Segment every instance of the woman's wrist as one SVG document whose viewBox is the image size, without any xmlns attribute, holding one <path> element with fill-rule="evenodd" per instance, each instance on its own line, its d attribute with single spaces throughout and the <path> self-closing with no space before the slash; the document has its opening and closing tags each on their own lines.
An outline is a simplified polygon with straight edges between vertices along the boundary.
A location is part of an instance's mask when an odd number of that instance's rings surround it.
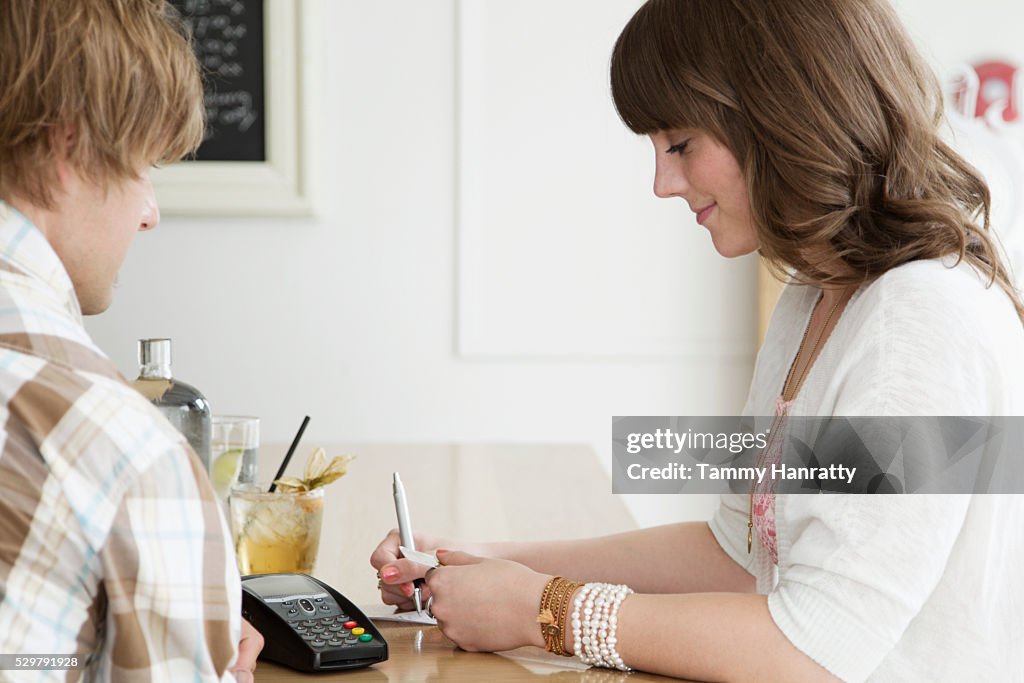
<svg viewBox="0 0 1024 683">
<path fill-rule="evenodd" d="M 571 656 L 576 654 L 572 623 L 572 609 L 570 606 L 569 614 L 563 627 L 563 648 L 566 654 Z M 574 605 L 579 594 L 584 588 L 584 586 L 580 586 L 573 591 L 570 597 L 570 605 Z"/>
<path fill-rule="evenodd" d="M 617 642 L 618 611 L 626 597 L 634 592 L 629 587 L 623 584 L 616 585 L 604 583 L 588 583 L 583 585 L 573 604 L 571 625 L 575 654 L 585 664 L 630 671 L 630 667 L 626 665 L 618 651 Z"/>
<path fill-rule="evenodd" d="M 524 644 L 545 648 L 542 626 L 538 621 L 540 607 L 545 588 L 553 577 L 533 572 L 528 590 L 524 592 L 523 622 L 525 627 L 524 634 Z"/>
<path fill-rule="evenodd" d="M 572 648 L 567 652 L 565 646 L 565 635 L 570 623 L 569 617 L 576 591 L 585 584 L 558 576 L 550 576 L 545 583 L 538 606 L 536 620 L 540 637 L 546 650 L 555 654 L 565 656 L 572 656 Z"/>
</svg>

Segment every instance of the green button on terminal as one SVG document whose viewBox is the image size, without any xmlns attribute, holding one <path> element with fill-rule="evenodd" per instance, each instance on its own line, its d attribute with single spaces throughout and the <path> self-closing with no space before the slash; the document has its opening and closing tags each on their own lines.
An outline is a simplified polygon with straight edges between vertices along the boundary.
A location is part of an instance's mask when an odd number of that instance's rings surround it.
<svg viewBox="0 0 1024 683">
<path fill-rule="evenodd" d="M 371 641 L 374 637 L 370 634 L 368 633 L 364 633 L 358 637 L 361 642 L 367 642 Z"/>
</svg>

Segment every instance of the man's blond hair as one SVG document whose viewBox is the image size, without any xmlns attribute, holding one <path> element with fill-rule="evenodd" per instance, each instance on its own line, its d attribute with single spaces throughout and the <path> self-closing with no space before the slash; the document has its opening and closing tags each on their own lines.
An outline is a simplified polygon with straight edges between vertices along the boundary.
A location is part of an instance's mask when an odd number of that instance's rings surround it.
<svg viewBox="0 0 1024 683">
<path fill-rule="evenodd" d="M 67 132 L 70 143 L 63 153 L 78 172 L 98 183 L 122 181 L 134 177 L 142 166 L 175 161 L 193 151 L 202 140 L 204 121 L 200 72 L 177 13 L 163 0 L 0 0 L 0 197 L 18 196 L 41 207 L 51 207 L 56 180 L 52 161 Z"/>
</svg>

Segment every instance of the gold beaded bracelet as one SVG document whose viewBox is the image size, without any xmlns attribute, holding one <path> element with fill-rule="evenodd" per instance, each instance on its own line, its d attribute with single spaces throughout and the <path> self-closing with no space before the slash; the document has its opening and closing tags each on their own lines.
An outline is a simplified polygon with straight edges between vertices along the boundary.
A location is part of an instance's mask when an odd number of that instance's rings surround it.
<svg viewBox="0 0 1024 683">
<path fill-rule="evenodd" d="M 539 623 L 546 650 L 555 654 L 568 657 L 573 656 L 564 650 L 564 636 L 566 620 L 573 593 L 584 584 L 568 580 L 559 576 L 551 578 L 547 583 L 542 594 L 537 622 Z"/>
</svg>

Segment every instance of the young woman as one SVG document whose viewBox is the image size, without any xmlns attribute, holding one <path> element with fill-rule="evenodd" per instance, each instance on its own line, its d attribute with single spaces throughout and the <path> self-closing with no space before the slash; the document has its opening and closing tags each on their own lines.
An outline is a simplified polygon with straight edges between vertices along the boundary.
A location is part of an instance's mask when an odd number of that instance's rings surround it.
<svg viewBox="0 0 1024 683">
<path fill-rule="evenodd" d="M 1024 411 L 1024 310 L 988 229 L 989 193 L 983 179 L 939 138 L 942 103 L 939 87 L 885 0 L 650 0 L 633 16 L 614 48 L 611 79 L 615 103 L 625 124 L 654 143 L 657 196 L 685 200 L 723 257 L 759 252 L 791 280 L 779 301 L 756 365 L 745 414 L 878 416 L 1019 415 Z M 933 496 L 777 495 L 770 489 L 725 497 L 711 522 L 680 524 L 591 540 L 514 544 L 464 544 L 426 536 L 417 540 L 422 548 L 462 548 L 437 552 L 443 566 L 426 575 L 434 613 L 445 635 L 468 650 L 501 650 L 532 644 L 579 655 L 588 662 L 703 680 L 1023 680 L 1024 590 L 1016 576 L 1024 562 L 1024 496 Z M 425 569 L 399 557 L 394 532 L 373 553 L 385 603 L 409 607 L 412 581 Z M 587 582 L 629 585 L 627 589 L 552 580 L 552 574 Z"/>
</svg>

